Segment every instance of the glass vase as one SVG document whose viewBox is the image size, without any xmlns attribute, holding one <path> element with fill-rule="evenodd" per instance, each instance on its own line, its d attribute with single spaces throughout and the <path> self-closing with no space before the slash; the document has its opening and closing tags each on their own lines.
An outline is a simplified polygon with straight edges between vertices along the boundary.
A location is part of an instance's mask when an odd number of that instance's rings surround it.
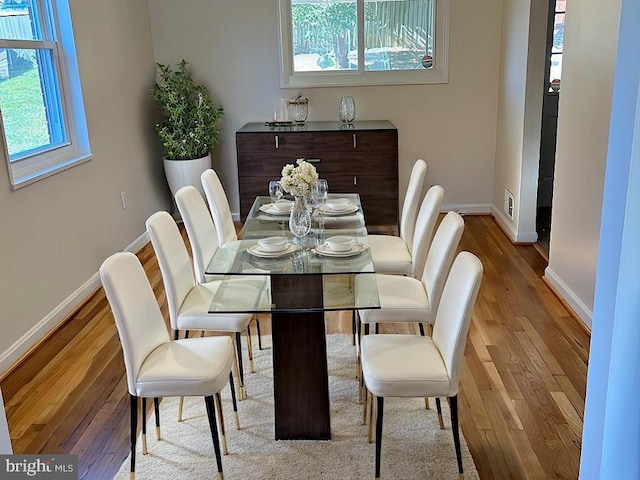
<svg viewBox="0 0 640 480">
<path fill-rule="evenodd" d="M 339 108 L 339 118 L 342 123 L 350 123 L 354 121 L 356 115 L 355 104 L 353 97 L 345 95 L 341 97 Z"/>
<path fill-rule="evenodd" d="M 311 229 L 311 214 L 308 208 L 304 197 L 295 197 L 291 211 L 289 221 L 289 229 L 299 239 L 307 235 Z"/>
</svg>

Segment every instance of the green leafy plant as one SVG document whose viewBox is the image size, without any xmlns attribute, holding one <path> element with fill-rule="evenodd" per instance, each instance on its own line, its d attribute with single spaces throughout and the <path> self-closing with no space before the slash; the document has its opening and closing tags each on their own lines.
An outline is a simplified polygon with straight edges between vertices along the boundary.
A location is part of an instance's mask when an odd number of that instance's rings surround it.
<svg viewBox="0 0 640 480">
<path fill-rule="evenodd" d="M 215 104 L 206 86 L 195 83 L 188 63 L 184 59 L 174 67 L 160 64 L 156 65 L 158 77 L 151 90 L 153 99 L 165 114 L 165 119 L 155 127 L 164 149 L 165 158 L 175 160 L 185 160 L 203 157 L 210 153 L 219 141 L 219 122 L 223 114 L 223 107 Z"/>
</svg>

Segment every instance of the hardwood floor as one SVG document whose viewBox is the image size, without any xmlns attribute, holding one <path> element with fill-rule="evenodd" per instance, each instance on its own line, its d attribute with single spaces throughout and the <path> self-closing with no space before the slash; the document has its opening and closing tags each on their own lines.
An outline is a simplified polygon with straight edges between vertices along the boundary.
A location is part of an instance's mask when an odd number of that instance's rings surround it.
<svg viewBox="0 0 640 480">
<path fill-rule="evenodd" d="M 513 246 L 490 216 L 468 216 L 461 246 L 479 256 L 484 265 L 485 273 L 469 336 L 459 398 L 461 426 L 482 480 L 505 479 L 576 479 L 578 475 L 589 342 L 589 335 L 540 279 L 547 263 L 532 246 Z M 121 348 L 108 304 L 100 289 L 58 330 L 22 363 L 1 381 L 14 453 L 78 453 L 80 479 L 111 479 L 128 453 L 128 399 Z M 147 245 L 139 254 L 165 315 L 166 302 L 159 270 L 151 246 Z M 327 320 L 329 333 L 350 333 L 350 314 L 333 314 Z M 261 320 L 262 333 L 268 333 L 268 322 Z"/>
</svg>

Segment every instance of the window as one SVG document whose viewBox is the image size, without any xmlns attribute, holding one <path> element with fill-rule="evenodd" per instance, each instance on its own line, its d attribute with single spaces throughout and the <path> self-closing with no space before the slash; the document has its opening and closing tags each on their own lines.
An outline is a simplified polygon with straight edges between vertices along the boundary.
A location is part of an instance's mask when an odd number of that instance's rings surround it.
<svg viewBox="0 0 640 480">
<path fill-rule="evenodd" d="M 555 0 L 555 6 L 553 12 L 549 12 L 553 15 L 553 23 L 552 42 L 550 56 L 549 86 L 547 87 L 549 92 L 558 92 L 560 89 L 563 52 L 564 29 L 566 6 L 566 0 Z"/>
<path fill-rule="evenodd" d="M 448 0 L 279 0 L 280 43 L 281 59 L 281 87 L 299 87 L 357 85 L 447 83 L 447 32 L 449 8 Z"/>
<path fill-rule="evenodd" d="M 69 10 L 67 0 L 0 0 L 0 114 L 2 137 L 13 189 L 23 186 L 90 159 L 88 138 L 84 113 Z"/>
</svg>

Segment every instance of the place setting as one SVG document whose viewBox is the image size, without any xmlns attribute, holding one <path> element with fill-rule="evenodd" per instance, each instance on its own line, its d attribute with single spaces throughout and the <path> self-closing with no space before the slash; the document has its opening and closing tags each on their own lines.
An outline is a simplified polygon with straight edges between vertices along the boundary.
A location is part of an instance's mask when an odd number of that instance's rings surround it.
<svg viewBox="0 0 640 480">
<path fill-rule="evenodd" d="M 321 208 L 322 214 L 329 217 L 349 215 L 354 213 L 358 211 L 359 207 L 350 202 L 348 198 L 338 198 L 334 199 L 328 199 L 325 204 Z"/>
<path fill-rule="evenodd" d="M 325 242 L 316 246 L 312 251 L 316 254 L 321 256 L 338 258 L 343 257 L 348 257 L 357 255 L 367 250 L 368 246 L 357 242 L 351 237 L 342 235 L 327 238 Z"/>
<path fill-rule="evenodd" d="M 251 255 L 262 258 L 266 258 L 270 259 L 277 258 L 293 253 L 299 249 L 298 245 L 289 243 L 286 237 L 267 237 L 260 240 L 255 244 L 247 248 L 247 252 Z"/>
<path fill-rule="evenodd" d="M 275 216 L 286 216 L 290 214 L 293 205 L 293 201 L 282 198 L 285 195 L 280 181 L 269 181 L 268 191 L 269 189 L 269 195 L 271 199 L 271 203 L 260 206 L 259 210 L 264 213 Z"/>
</svg>

